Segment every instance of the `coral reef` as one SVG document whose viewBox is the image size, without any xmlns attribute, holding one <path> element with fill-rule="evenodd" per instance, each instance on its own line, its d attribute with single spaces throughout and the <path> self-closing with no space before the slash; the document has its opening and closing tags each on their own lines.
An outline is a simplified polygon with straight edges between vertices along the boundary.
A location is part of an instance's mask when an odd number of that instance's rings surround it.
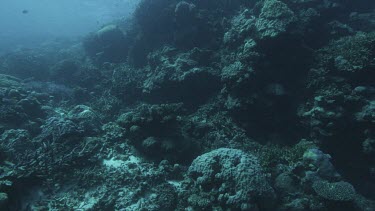
<svg viewBox="0 0 375 211">
<path fill-rule="evenodd" d="M 54 41 L 32 49 L 19 48 L 0 56 L 0 210 L 166 210 L 243 210 L 318 211 L 331 210 L 366 211 L 375 210 L 375 5 L 371 0 L 354 1 L 332 0 L 319 1 L 309 0 L 142 0 L 131 18 L 109 23 L 78 41 Z"/>
</svg>

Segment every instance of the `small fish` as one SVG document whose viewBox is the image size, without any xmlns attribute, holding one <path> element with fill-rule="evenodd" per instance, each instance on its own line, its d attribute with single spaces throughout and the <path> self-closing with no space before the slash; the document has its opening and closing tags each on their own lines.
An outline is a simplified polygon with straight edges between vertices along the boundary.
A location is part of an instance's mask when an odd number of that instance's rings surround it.
<svg viewBox="0 0 375 211">
<path fill-rule="evenodd" d="M 22 14 L 28 14 L 29 12 L 29 11 L 25 9 L 25 10 L 22 11 Z"/>
</svg>

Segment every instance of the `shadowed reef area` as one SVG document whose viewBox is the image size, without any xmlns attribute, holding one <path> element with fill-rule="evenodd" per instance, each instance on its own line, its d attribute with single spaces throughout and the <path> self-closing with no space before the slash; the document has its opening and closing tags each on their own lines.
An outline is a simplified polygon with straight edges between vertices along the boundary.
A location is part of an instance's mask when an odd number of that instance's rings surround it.
<svg viewBox="0 0 375 211">
<path fill-rule="evenodd" d="M 196 211 L 205 210 L 228 211 L 332 211 L 375 211 L 375 0 L 184 0 L 142 0 L 131 18 L 110 23 L 80 40 L 63 40 L 49 41 L 38 47 L 26 49 L 15 49 L 0 56 L 0 210 L 57 210 Z"/>
</svg>

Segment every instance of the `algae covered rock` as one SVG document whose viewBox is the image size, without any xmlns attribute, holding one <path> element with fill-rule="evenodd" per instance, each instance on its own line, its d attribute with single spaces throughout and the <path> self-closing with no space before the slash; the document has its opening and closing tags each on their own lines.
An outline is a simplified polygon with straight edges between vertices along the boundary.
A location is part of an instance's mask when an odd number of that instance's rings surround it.
<svg viewBox="0 0 375 211">
<path fill-rule="evenodd" d="M 199 156 L 194 160 L 189 168 L 188 173 L 189 177 L 194 181 L 194 186 L 198 186 L 201 187 L 201 193 L 197 194 L 209 194 L 217 200 L 217 202 L 210 205 L 213 206 L 217 203 L 221 205 L 223 208 L 227 208 L 247 210 L 253 210 L 249 208 L 267 209 L 272 207 L 272 200 L 275 200 L 275 196 L 274 191 L 268 183 L 257 158 L 253 155 L 247 154 L 241 150 L 225 148 L 220 148 Z"/>
<path fill-rule="evenodd" d="M 364 122 L 375 123 L 375 101 L 372 101 L 365 105 L 360 112 L 356 113 L 356 120 L 362 122 Z"/>
<path fill-rule="evenodd" d="M 100 63 L 105 62 L 117 62 L 124 61 L 126 57 L 127 48 L 125 36 L 123 32 L 115 25 L 108 25 L 94 33 L 90 35 L 84 40 L 83 44 L 86 51 L 89 56 L 95 61 Z"/>
<path fill-rule="evenodd" d="M 190 20 L 194 14 L 194 11 L 196 7 L 194 4 L 186 2 L 187 1 L 181 1 L 176 5 L 175 10 L 176 21 L 179 22 L 181 23 L 179 24 L 185 24 L 183 23 Z"/>
<path fill-rule="evenodd" d="M 33 78 L 41 80 L 45 80 L 48 76 L 48 67 L 49 62 L 46 55 L 41 54 L 43 53 L 36 53 L 32 51 L 15 51 L 5 55 L 0 59 L 0 65 L 1 67 L 0 72 L 6 74 L 14 76 L 22 79 Z"/>
<path fill-rule="evenodd" d="M 91 108 L 87 106 L 83 105 L 77 105 L 68 114 L 73 121 L 88 134 L 94 134 L 100 131 L 100 127 L 101 121 L 100 116 Z"/>
<path fill-rule="evenodd" d="M 182 116 L 184 113 L 183 104 L 157 104 L 153 105 L 143 104 L 132 111 L 121 114 L 117 119 L 117 123 L 129 132 L 127 134 L 130 142 L 137 149 L 149 158 L 158 161 L 165 159 L 179 163 L 180 162 L 189 162 L 197 154 L 197 146 L 193 146 L 193 140 L 187 137 L 182 128 Z"/>
<path fill-rule="evenodd" d="M 205 49 L 195 48 L 185 52 L 181 52 L 177 49 L 166 46 L 163 48 L 149 54 L 148 59 L 151 70 L 148 74 L 147 78 L 143 83 L 143 92 L 151 102 L 161 102 L 165 101 L 170 102 L 182 102 L 187 105 L 191 106 L 195 106 L 203 103 L 215 92 L 219 91 L 219 79 L 213 68 L 205 67 L 211 60 L 213 52 Z"/>
<path fill-rule="evenodd" d="M 73 80 L 72 80 L 77 73 L 79 69 L 79 64 L 75 61 L 70 59 L 66 59 L 59 62 L 52 66 L 50 70 L 51 79 L 64 84 L 69 84 L 73 82 L 75 81 Z"/>
<path fill-rule="evenodd" d="M 21 85 L 21 80 L 15 77 L 9 75 L 1 74 L 0 75 L 0 87 L 3 88 L 13 88 L 20 87 Z"/>
<path fill-rule="evenodd" d="M 316 175 L 323 178 L 337 178 L 341 176 L 336 172 L 336 171 L 333 165 L 330 160 L 331 160 L 331 156 L 328 154 L 324 154 L 321 150 L 314 148 L 310 149 L 308 149 L 303 155 L 303 161 L 307 164 L 312 167 L 314 171 L 309 173 L 312 175 Z"/>
<path fill-rule="evenodd" d="M 289 24 L 293 22 L 294 18 L 294 13 L 289 8 L 286 4 L 281 1 L 275 0 L 266 0 L 261 10 L 261 12 L 255 24 L 260 37 L 261 38 L 274 37 L 286 31 Z"/>
</svg>

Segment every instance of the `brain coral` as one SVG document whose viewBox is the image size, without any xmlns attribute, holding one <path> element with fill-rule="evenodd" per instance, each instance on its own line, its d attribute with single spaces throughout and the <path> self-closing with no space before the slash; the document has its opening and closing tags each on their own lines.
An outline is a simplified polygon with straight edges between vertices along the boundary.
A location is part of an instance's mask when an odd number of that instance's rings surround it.
<svg viewBox="0 0 375 211">
<path fill-rule="evenodd" d="M 315 192 L 321 197 L 328 200 L 335 201 L 350 201 L 354 199 L 356 195 L 355 189 L 354 188 L 350 183 L 346 182 L 343 181 L 330 183 L 326 181 L 316 181 L 318 182 L 314 182 L 313 186 L 312 186 Z"/>
</svg>

